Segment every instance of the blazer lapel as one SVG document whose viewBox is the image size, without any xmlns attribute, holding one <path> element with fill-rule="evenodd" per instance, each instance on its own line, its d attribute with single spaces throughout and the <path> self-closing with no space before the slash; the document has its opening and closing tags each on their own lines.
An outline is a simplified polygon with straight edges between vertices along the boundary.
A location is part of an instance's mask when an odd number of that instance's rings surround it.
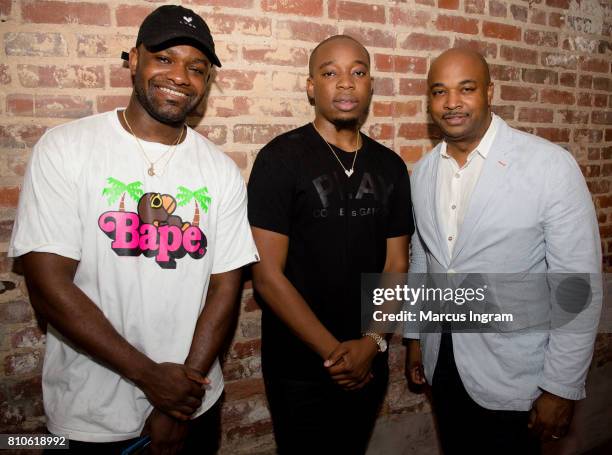
<svg viewBox="0 0 612 455">
<path fill-rule="evenodd" d="M 444 264 L 448 265 L 450 261 L 450 255 L 444 239 L 445 234 L 442 230 L 442 223 L 439 217 L 439 201 L 437 187 L 441 143 L 433 149 L 434 156 L 430 163 L 429 175 L 427 179 L 430 184 L 427 196 L 427 206 L 431 222 L 437 237 L 437 242 L 435 243 L 439 248 L 439 257 L 444 258 Z"/>
<path fill-rule="evenodd" d="M 504 138 L 509 127 L 503 121 L 499 123 L 499 128 L 490 150 L 488 154 L 480 176 L 472 193 L 466 214 L 462 225 L 459 231 L 453 254 L 452 260 L 454 260 L 460 255 L 468 240 L 472 234 L 481 216 L 482 216 L 491 200 L 498 190 L 512 163 L 506 158 L 507 147 L 507 143 Z"/>
</svg>

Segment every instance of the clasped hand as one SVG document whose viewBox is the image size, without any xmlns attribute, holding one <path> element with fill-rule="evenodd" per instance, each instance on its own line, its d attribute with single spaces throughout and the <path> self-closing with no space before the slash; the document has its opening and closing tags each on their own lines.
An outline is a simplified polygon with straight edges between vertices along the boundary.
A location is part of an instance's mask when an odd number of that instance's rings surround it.
<svg viewBox="0 0 612 455">
<path fill-rule="evenodd" d="M 360 339 L 352 340 L 339 343 L 325 361 L 324 366 L 327 370 L 334 381 L 346 390 L 356 390 L 361 388 L 367 384 L 373 377 L 371 370 L 371 364 L 377 352 L 377 345 L 370 337 L 364 337 Z"/>
</svg>

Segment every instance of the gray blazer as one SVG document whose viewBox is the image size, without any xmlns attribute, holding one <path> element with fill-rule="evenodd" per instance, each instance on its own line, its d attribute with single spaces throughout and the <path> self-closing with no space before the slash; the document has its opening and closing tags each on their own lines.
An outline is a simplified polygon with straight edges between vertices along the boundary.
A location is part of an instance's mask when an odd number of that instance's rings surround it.
<svg viewBox="0 0 612 455">
<path fill-rule="evenodd" d="M 601 256 L 599 232 L 594 207 L 585 181 L 575 160 L 566 150 L 541 138 L 514 129 L 497 117 L 498 129 L 494 141 L 474 190 L 451 258 L 438 217 L 436 183 L 441 143 L 418 163 L 411 177 L 412 194 L 416 228 L 411 245 L 412 251 L 410 273 L 557 273 L 574 272 L 599 274 L 601 270 Z M 578 317 L 581 330 L 571 330 L 566 327 L 549 331 L 521 333 L 452 333 L 456 364 L 466 390 L 477 403 L 488 409 L 528 410 L 542 389 L 569 399 L 585 398 L 585 379 L 592 355 L 602 296 L 600 283 L 594 286 L 592 304 Z M 426 377 L 431 384 L 438 355 L 441 336 L 437 333 L 405 333 L 406 338 L 420 338 Z M 534 298 L 542 299 L 541 293 L 526 293 Z M 550 300 L 552 296 L 546 287 L 544 298 Z M 521 305 L 529 305 L 529 301 L 522 300 Z"/>
</svg>

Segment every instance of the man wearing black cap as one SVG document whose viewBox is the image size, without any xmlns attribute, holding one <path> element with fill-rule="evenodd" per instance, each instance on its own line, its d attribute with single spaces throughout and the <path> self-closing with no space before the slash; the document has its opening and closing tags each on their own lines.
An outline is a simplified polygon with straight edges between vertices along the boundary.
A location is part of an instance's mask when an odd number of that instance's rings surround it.
<svg viewBox="0 0 612 455">
<path fill-rule="evenodd" d="M 221 66 L 208 28 L 200 16 L 180 6 L 162 6 L 147 17 L 140 28 L 136 45 L 127 56 L 134 86 L 128 108 L 84 118 L 49 130 L 35 146 L 25 179 L 9 254 L 21 257 L 33 307 L 49 322 L 43 378 L 43 395 L 48 428 L 53 433 L 67 436 L 74 452 L 113 454 L 135 443 L 141 434 L 150 436 L 152 453 L 194 453 L 214 453 L 218 441 L 218 401 L 224 385 L 217 356 L 231 323 L 240 286 L 241 267 L 258 259 L 246 216 L 246 188 L 235 164 L 212 144 L 185 125 L 186 116 L 203 100 L 212 65 Z"/>
</svg>

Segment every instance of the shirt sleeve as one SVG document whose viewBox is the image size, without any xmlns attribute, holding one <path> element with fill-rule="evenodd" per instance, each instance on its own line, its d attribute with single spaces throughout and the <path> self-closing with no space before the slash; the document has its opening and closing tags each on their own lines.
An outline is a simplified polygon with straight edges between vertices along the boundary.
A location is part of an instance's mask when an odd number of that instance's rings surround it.
<svg viewBox="0 0 612 455">
<path fill-rule="evenodd" d="M 411 236 L 414 231 L 414 226 L 412 210 L 409 175 L 404 163 L 400 162 L 401 167 L 400 174 L 390 194 L 389 207 L 390 212 L 389 217 L 389 224 L 387 234 L 387 238 L 397 237 L 405 235 Z"/>
<path fill-rule="evenodd" d="M 289 236 L 290 230 L 290 217 L 295 186 L 293 175 L 281 157 L 282 151 L 268 145 L 261 150 L 256 159 L 249 180 L 248 190 L 249 196 L 249 221 L 252 226 Z"/>
<path fill-rule="evenodd" d="M 214 251 L 212 274 L 224 273 L 258 261 L 259 257 L 251 232 L 247 216 L 247 193 L 245 183 L 236 166 L 231 162 L 228 168 L 227 179 L 225 179 L 224 192 L 221 198 L 216 227 L 216 245 Z"/>
<path fill-rule="evenodd" d="M 80 217 L 78 203 L 78 186 L 75 178 L 74 161 L 70 159 L 67 146 L 63 142 L 59 131 L 55 130 L 45 134 L 35 146 L 25 176 L 8 254 L 14 258 L 30 252 L 40 252 L 53 253 L 76 260 L 81 259 L 82 223 Z"/>
</svg>

